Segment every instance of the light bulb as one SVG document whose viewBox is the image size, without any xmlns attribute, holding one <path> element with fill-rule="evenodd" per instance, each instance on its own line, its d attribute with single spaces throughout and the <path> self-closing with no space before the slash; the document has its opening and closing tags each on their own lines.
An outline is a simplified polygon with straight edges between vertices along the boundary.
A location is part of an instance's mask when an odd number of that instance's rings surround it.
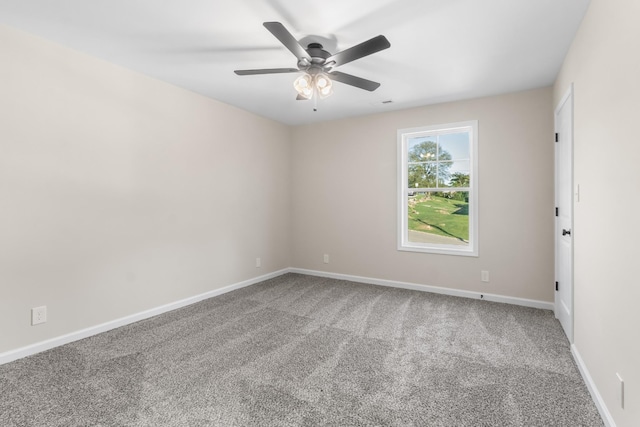
<svg viewBox="0 0 640 427">
<path fill-rule="evenodd" d="M 296 91 L 303 97 L 307 99 L 311 98 L 313 94 L 312 81 L 312 76 L 305 73 L 297 78 L 294 82 L 293 85 Z"/>
<path fill-rule="evenodd" d="M 318 91 L 319 96 L 324 99 L 329 96 L 333 93 L 332 88 L 332 81 L 324 74 L 320 73 L 315 76 L 315 86 Z"/>
</svg>

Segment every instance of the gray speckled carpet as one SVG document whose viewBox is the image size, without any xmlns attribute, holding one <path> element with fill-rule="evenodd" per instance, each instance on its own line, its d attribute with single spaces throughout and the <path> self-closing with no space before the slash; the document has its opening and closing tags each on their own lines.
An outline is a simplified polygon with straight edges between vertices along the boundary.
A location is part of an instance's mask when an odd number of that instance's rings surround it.
<svg viewBox="0 0 640 427">
<path fill-rule="evenodd" d="M 197 304 L 0 366 L 0 426 L 248 426 L 349 425 L 370 426 L 602 426 L 601 419 L 572 359 L 566 337 L 550 311 L 294 274 L 286 274 Z"/>
</svg>

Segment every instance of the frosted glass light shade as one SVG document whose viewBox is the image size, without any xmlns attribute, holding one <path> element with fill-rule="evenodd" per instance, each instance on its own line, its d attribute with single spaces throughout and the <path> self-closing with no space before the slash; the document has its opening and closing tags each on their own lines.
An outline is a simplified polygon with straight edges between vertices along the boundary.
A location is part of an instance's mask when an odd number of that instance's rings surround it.
<svg viewBox="0 0 640 427">
<path fill-rule="evenodd" d="M 305 97 L 303 98 L 310 99 L 313 95 L 313 85 L 312 87 L 313 80 L 310 75 L 305 73 L 297 78 L 293 83 L 294 87 L 300 96 Z"/>
</svg>

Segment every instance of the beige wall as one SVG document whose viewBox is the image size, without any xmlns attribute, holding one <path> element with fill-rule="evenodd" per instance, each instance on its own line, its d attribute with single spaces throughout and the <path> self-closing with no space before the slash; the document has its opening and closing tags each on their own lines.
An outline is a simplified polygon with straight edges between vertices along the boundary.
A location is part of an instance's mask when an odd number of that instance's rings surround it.
<svg viewBox="0 0 640 427">
<path fill-rule="evenodd" d="M 290 128 L 5 27 L 0 27 L 0 264 L 0 353 L 195 295 L 289 266 L 290 228 Z M 30 326 L 30 308 L 47 304 L 49 321 L 44 325 Z M 255 269 L 255 257 L 262 256 L 263 268 Z"/>
<path fill-rule="evenodd" d="M 292 257 L 294 267 L 474 291 L 553 302 L 553 117 L 551 88 L 506 95 L 438 105 L 298 127 L 293 130 L 292 167 L 293 238 Z M 464 121 L 479 120 L 479 258 L 403 252 L 397 250 L 397 176 L 397 129 Z M 489 270 L 491 281 L 487 284 L 480 281 L 480 270 Z M 323 264 L 324 253 L 330 254 L 330 264 Z"/>
<path fill-rule="evenodd" d="M 574 260 L 575 346 L 585 363 L 617 426 L 640 426 L 640 302 L 640 287 L 636 270 L 640 232 L 634 224 L 640 210 L 640 179 L 638 172 L 640 157 L 640 145 L 637 130 L 640 112 L 640 4 L 637 0 L 593 0 L 571 47 L 555 86 L 554 97 L 556 105 L 573 81 L 574 90 L 574 180 L 580 187 L 580 200 L 574 204 Z M 618 373 L 625 379 L 625 410 L 620 408 Z"/>
</svg>

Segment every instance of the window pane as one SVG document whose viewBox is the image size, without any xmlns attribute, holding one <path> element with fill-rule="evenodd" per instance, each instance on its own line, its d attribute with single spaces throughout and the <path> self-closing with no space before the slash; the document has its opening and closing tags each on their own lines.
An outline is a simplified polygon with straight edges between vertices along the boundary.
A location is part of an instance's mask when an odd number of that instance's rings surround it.
<svg viewBox="0 0 640 427">
<path fill-rule="evenodd" d="M 463 161 L 447 162 L 441 163 L 441 168 L 446 168 L 446 177 L 444 174 L 440 182 L 442 187 L 470 187 L 470 160 L 461 160 Z"/>
<path fill-rule="evenodd" d="M 415 137 L 408 140 L 408 162 L 416 162 L 435 161 L 437 153 L 437 144 L 434 137 Z"/>
<path fill-rule="evenodd" d="M 425 163 L 413 164 L 408 165 L 408 188 L 436 188 L 436 180 L 437 166 L 436 162 L 423 162 Z"/>
<path fill-rule="evenodd" d="M 469 133 L 467 132 L 460 133 L 444 134 L 439 136 L 439 140 L 440 147 L 439 160 L 466 160 L 470 159 L 470 154 Z"/>
<path fill-rule="evenodd" d="M 422 192 L 408 198 L 408 241 L 412 243 L 427 243 L 464 246 L 469 246 L 469 208 L 468 204 L 469 192 Z"/>
</svg>

